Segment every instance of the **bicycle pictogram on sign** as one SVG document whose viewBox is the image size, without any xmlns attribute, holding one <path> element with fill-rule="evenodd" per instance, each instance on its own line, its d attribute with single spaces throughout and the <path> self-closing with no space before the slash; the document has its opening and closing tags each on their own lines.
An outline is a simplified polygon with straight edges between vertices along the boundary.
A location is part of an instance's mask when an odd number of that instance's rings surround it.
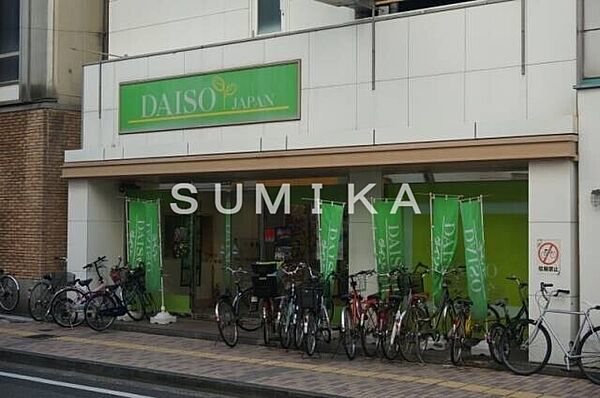
<svg viewBox="0 0 600 398">
<path fill-rule="evenodd" d="M 538 268 L 540 271 L 553 272 L 559 272 L 560 268 L 560 241 L 550 240 L 538 240 L 537 249 L 537 256 Z"/>
</svg>

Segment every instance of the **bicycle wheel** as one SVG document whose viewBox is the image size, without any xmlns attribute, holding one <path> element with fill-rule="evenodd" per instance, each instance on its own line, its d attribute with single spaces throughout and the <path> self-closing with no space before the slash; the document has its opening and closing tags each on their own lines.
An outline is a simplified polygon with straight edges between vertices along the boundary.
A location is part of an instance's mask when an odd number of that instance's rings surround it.
<svg viewBox="0 0 600 398">
<path fill-rule="evenodd" d="M 52 299 L 50 306 L 51 313 L 56 323 L 62 327 L 70 327 L 68 328 L 79 326 L 85 319 L 84 310 L 86 298 L 84 293 L 76 288 L 64 288 L 57 292 Z"/>
<path fill-rule="evenodd" d="M 400 353 L 405 360 L 415 362 L 423 362 L 423 354 L 426 349 L 427 339 L 423 339 L 421 336 L 421 320 L 427 318 L 427 315 L 422 308 L 414 306 L 410 306 L 403 316 L 400 326 Z"/>
<path fill-rule="evenodd" d="M 361 346 L 365 355 L 369 357 L 376 356 L 378 351 L 380 342 L 378 330 L 378 312 L 376 306 L 369 305 L 363 314 L 362 323 L 360 329 Z"/>
<path fill-rule="evenodd" d="M 495 323 L 491 325 L 488 333 L 487 340 L 488 345 L 491 359 L 495 362 L 501 365 L 503 364 L 502 359 L 502 354 L 500 351 L 501 339 L 505 329 L 505 326 L 499 323 Z"/>
<path fill-rule="evenodd" d="M 146 315 L 145 311 L 144 300 L 143 296 L 138 290 L 132 289 L 126 289 L 122 291 L 123 302 L 126 307 L 127 315 L 135 321 L 140 321 L 144 319 Z"/>
<path fill-rule="evenodd" d="M 295 334 L 295 325 L 293 325 L 294 309 L 294 305 L 292 301 L 285 303 L 283 310 L 281 319 L 279 323 L 278 331 L 280 339 L 280 343 L 282 348 L 287 349 L 291 346 L 294 340 Z"/>
<path fill-rule="evenodd" d="M 342 342 L 347 356 L 349 360 L 355 359 L 356 353 L 356 326 L 353 321 L 350 309 L 347 306 L 342 309 L 341 319 L 342 318 L 341 336 Z"/>
<path fill-rule="evenodd" d="M 103 331 L 109 328 L 113 324 L 116 319 L 116 309 L 117 305 L 115 300 L 108 294 L 97 294 L 91 298 L 86 302 L 84 310 L 85 314 L 85 319 L 88 325 L 94 330 L 99 331 Z"/>
<path fill-rule="evenodd" d="M 320 332 L 324 342 L 329 344 L 331 341 L 331 337 L 332 333 L 331 329 L 329 313 L 325 305 L 321 305 L 321 312 L 319 317 L 318 328 L 319 332 Z"/>
<path fill-rule="evenodd" d="M 274 328 L 273 318 L 272 314 L 271 305 L 270 299 L 263 299 L 262 298 L 260 308 L 261 306 L 262 322 L 263 334 L 263 338 L 264 344 L 268 346 L 271 340 L 271 338 Z"/>
<path fill-rule="evenodd" d="M 215 310 L 216 320 L 220 335 L 227 346 L 234 347 L 238 341 L 238 328 L 235 315 L 233 309 L 227 300 L 221 299 L 217 303 Z"/>
<path fill-rule="evenodd" d="M 541 323 L 535 327 L 535 320 L 522 319 L 510 324 L 505 330 L 502 336 L 500 350 L 505 366 L 515 374 L 524 375 L 530 375 L 540 371 L 547 363 L 550 357 L 552 348 L 549 333 Z"/>
<path fill-rule="evenodd" d="M 262 325 L 262 315 L 257 297 L 253 297 L 253 290 L 250 288 L 242 292 L 234 303 L 234 312 L 237 314 L 238 326 L 245 331 L 251 332 L 259 329 Z"/>
<path fill-rule="evenodd" d="M 28 299 L 28 308 L 30 316 L 36 321 L 45 321 L 53 294 L 52 293 L 52 286 L 48 281 L 44 280 L 35 284 L 31 290 Z"/>
<path fill-rule="evenodd" d="M 304 330 L 305 334 L 304 341 L 304 345 L 305 351 L 308 356 L 312 356 L 316 350 L 317 334 L 318 330 L 317 323 L 315 316 L 312 310 L 308 310 L 304 317 L 304 324 L 305 322 Z"/>
<path fill-rule="evenodd" d="M 0 308 L 6 311 L 13 311 L 18 304 L 19 300 L 19 287 L 18 283 L 15 278 L 9 275 L 5 275 L 0 278 Z"/>
<path fill-rule="evenodd" d="M 143 300 L 144 310 L 145 313 L 147 318 L 149 318 L 157 314 L 159 309 L 154 298 L 152 294 L 148 292 L 144 292 L 142 296 Z"/>
<path fill-rule="evenodd" d="M 398 336 L 400 321 L 400 313 L 393 317 L 388 317 L 388 321 L 386 326 L 384 332 L 381 345 L 382 351 L 384 355 L 388 360 L 392 360 L 396 359 L 400 351 L 400 340 Z"/>
<path fill-rule="evenodd" d="M 293 321 L 294 327 L 294 345 L 296 349 L 300 349 L 303 345 L 304 339 L 304 320 L 301 313 L 300 309 L 296 309 L 294 315 Z"/>
<path fill-rule="evenodd" d="M 492 306 L 488 304 L 487 309 L 488 307 L 487 316 L 487 320 L 489 324 L 494 323 L 500 323 L 501 319 L 499 314 L 497 310 Z"/>
<path fill-rule="evenodd" d="M 465 326 L 466 320 L 462 311 L 457 317 L 454 322 L 454 326 L 452 330 L 450 344 L 450 353 L 451 361 L 454 365 L 458 366 L 462 365 L 463 361 L 463 348 L 465 347 L 466 335 Z"/>
<path fill-rule="evenodd" d="M 453 308 L 450 304 L 447 304 L 441 311 L 440 315 L 439 315 L 436 333 L 436 340 L 439 342 L 442 338 L 448 342 L 452 329 L 453 325 L 453 321 L 455 317 L 455 312 Z"/>
<path fill-rule="evenodd" d="M 596 384 L 600 384 L 600 327 L 596 327 L 586 333 L 579 344 L 576 352 L 579 357 L 578 364 L 583 374 L 591 381 Z"/>
</svg>

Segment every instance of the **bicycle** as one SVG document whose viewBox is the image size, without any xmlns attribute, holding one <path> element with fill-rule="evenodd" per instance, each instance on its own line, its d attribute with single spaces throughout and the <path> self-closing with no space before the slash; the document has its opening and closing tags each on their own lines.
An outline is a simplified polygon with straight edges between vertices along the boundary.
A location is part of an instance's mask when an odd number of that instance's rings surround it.
<svg viewBox="0 0 600 398">
<path fill-rule="evenodd" d="M 494 306 L 500 307 L 503 311 L 504 315 L 503 321 L 495 323 L 491 325 L 487 336 L 487 340 L 491 359 L 498 364 L 503 365 L 499 348 L 502 335 L 506 327 L 512 323 L 522 319 L 528 319 L 528 300 L 526 291 L 528 284 L 523 282 L 516 276 L 514 275 L 506 277 L 507 280 L 514 281 L 517 287 L 521 303 L 521 307 L 515 316 L 511 318 L 507 308 L 507 299 L 502 299 L 495 302 Z"/>
<path fill-rule="evenodd" d="M 240 267 L 235 270 L 226 266 L 226 271 L 230 272 L 234 280 L 234 284 L 236 288 L 236 292 L 233 298 L 228 294 L 222 295 L 217 301 L 215 308 L 215 317 L 221 338 L 227 346 L 233 347 L 237 344 L 239 335 L 238 327 L 246 331 L 256 331 L 262 326 L 262 322 L 258 308 L 258 300 L 253 294 L 252 288 L 241 289 L 241 276 L 249 273 Z"/>
<path fill-rule="evenodd" d="M 325 277 L 325 281 L 321 281 L 319 272 L 314 274 L 310 266 L 306 266 L 309 272 L 309 282 L 300 287 L 300 307 L 303 313 L 302 316 L 304 350 L 308 356 L 312 356 L 316 349 L 319 334 L 324 342 L 330 343 L 332 333 L 329 314 L 325 302 L 323 292 L 323 282 L 328 283 L 330 275 Z"/>
<path fill-rule="evenodd" d="M 511 327 L 507 327 L 502 337 L 501 350 L 502 358 L 506 367 L 514 373 L 520 375 L 530 375 L 541 371 L 546 365 L 549 360 L 552 349 L 552 343 L 551 336 L 558 344 L 564 355 L 565 366 L 569 371 L 573 362 L 577 364 L 584 375 L 595 384 L 600 384 L 600 326 L 594 326 L 590 316 L 590 312 L 600 310 L 600 305 L 592 306 L 584 311 L 573 311 L 550 308 L 551 298 L 557 297 L 562 294 L 569 295 L 571 291 L 563 289 L 546 290 L 553 287 L 553 284 L 541 282 L 540 291 L 536 293 L 536 299 L 541 312 L 537 320 L 529 319 L 522 319 L 513 323 Z M 583 317 L 574 341 L 570 341 L 567 348 L 560 340 L 546 317 L 549 313 L 573 315 Z M 515 329 L 519 331 L 517 335 Z"/>
<path fill-rule="evenodd" d="M 135 314 L 143 313 L 142 301 L 138 292 L 129 294 L 121 289 L 122 285 L 121 272 L 127 272 L 127 267 L 120 266 L 121 260 L 119 256 L 119 263 L 111 269 L 111 276 L 115 284 L 109 285 L 103 290 L 93 294 L 85 304 L 84 311 L 86 323 L 94 330 L 99 332 L 108 329 L 115 321 L 117 317 L 122 316 L 126 314 L 133 319 L 138 319 Z"/>
<path fill-rule="evenodd" d="M 360 331 L 360 327 L 364 312 L 362 298 L 360 291 L 366 289 L 366 278 L 376 272 L 373 270 L 365 270 L 348 275 L 351 290 L 347 296 L 342 298 L 346 299 L 346 304 L 342 309 L 341 315 L 340 336 L 344 349 L 349 360 L 355 359 L 356 353 L 356 341 Z M 361 287 L 357 288 L 359 280 L 361 283 Z"/>
<path fill-rule="evenodd" d="M 278 317 L 275 316 L 274 311 L 275 305 L 274 300 L 282 297 L 276 297 L 278 288 L 277 283 L 277 273 L 276 269 L 277 263 L 267 262 L 269 263 L 254 263 L 251 265 L 253 272 L 252 279 L 252 289 L 253 293 L 252 297 L 255 297 L 259 299 L 260 314 L 262 319 L 263 339 L 265 345 L 269 345 L 272 335 L 277 332 L 278 327 L 277 322 Z"/>
<path fill-rule="evenodd" d="M 39 322 L 50 319 L 49 315 L 52 314 L 48 310 L 55 292 L 68 284 L 73 276 L 71 273 L 55 273 L 53 274 L 46 274 L 29 290 L 28 305 L 28 310 L 30 315 L 34 320 Z M 66 257 L 57 257 L 56 259 L 66 264 Z"/>
<path fill-rule="evenodd" d="M 0 269 L 0 308 L 5 311 L 9 312 L 14 310 L 18 304 L 19 300 L 20 293 L 20 289 L 18 281 L 14 277 L 10 275 L 5 273 L 4 270 Z"/>
<path fill-rule="evenodd" d="M 299 314 L 298 301 L 298 296 L 296 290 L 296 283 L 294 279 L 303 267 L 301 265 L 297 265 L 293 270 L 289 271 L 284 268 L 281 269 L 282 273 L 290 278 L 290 287 L 280 303 L 277 322 L 278 326 L 278 332 L 282 348 L 287 349 L 294 343 L 298 341 L 296 334 L 298 332 L 297 327 Z"/>
<path fill-rule="evenodd" d="M 99 284 L 93 289 L 89 288 L 93 278 L 82 280 L 78 279 L 71 283 L 67 286 L 56 291 L 51 300 L 48 311 L 54 320 L 59 326 L 69 328 L 76 327 L 82 324 L 85 319 L 85 314 L 84 309 L 87 302 L 93 295 L 106 289 L 106 284 L 99 268 L 105 268 L 104 262 L 107 261 L 105 255 L 84 266 L 83 270 L 94 268 Z"/>
</svg>

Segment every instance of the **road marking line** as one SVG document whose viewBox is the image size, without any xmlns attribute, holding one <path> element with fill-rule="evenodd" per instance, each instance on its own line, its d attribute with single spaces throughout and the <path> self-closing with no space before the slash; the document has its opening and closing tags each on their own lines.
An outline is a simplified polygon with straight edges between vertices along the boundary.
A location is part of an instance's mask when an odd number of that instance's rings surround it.
<svg viewBox="0 0 600 398">
<path fill-rule="evenodd" d="M 89 386 L 70 383 L 30 376 L 18 374 L 2 372 L 0 370 L 0 377 L 22 380 L 37 383 L 85 391 L 96 393 L 109 395 L 126 398 L 151 398 L 153 397 L 136 394 Z"/>
<path fill-rule="evenodd" d="M 73 343 L 98 345 L 108 347 L 184 356 L 206 359 L 248 364 L 265 365 L 325 373 L 371 378 L 388 379 L 403 382 L 433 385 L 438 385 L 450 389 L 484 393 L 492 395 L 512 395 L 516 397 L 522 394 L 536 394 L 523 391 L 499 389 L 494 387 L 450 381 L 432 378 L 426 378 L 388 373 L 382 373 L 345 368 L 337 368 L 327 365 L 309 364 L 236 356 L 229 356 L 200 351 L 193 351 L 145 345 L 121 341 L 65 336 L 61 336 L 53 339 L 66 342 Z M 24 337 L 38 334 L 30 332 L 24 332 L 0 327 L 0 333 Z M 535 395 L 551 398 L 551 395 L 539 394 Z"/>
</svg>

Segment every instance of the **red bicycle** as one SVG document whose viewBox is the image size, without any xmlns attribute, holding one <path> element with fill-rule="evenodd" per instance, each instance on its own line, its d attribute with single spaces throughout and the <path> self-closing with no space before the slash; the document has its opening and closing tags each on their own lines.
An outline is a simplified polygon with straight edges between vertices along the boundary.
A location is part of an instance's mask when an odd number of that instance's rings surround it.
<svg viewBox="0 0 600 398">
<path fill-rule="evenodd" d="M 374 305 L 376 301 L 376 297 L 372 296 L 368 296 L 364 303 L 360 292 L 366 289 L 366 281 L 367 277 L 375 274 L 375 270 L 365 270 L 349 275 L 351 290 L 347 297 L 347 304 L 343 307 L 341 315 L 341 320 L 340 337 L 348 358 L 351 360 L 355 358 L 356 354 L 356 345 L 359 334 L 361 337 L 361 343 L 363 339 L 362 326 L 364 323 L 366 305 L 370 300 Z"/>
</svg>

